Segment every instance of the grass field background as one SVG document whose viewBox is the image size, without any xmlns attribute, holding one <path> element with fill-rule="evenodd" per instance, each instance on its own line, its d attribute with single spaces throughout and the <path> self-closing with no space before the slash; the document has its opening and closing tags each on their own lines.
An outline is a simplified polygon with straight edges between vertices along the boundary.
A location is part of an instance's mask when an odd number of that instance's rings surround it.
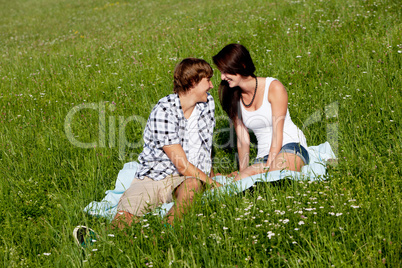
<svg viewBox="0 0 402 268">
<path fill-rule="evenodd" d="M 318 1 L 134 1 L 114 2 L 100 1 L 0 0 L 0 172 L 0 267 L 107 267 L 169 267 L 248 267 L 289 266 L 319 267 L 340 266 L 398 267 L 402 265 L 401 168 L 401 116 L 402 50 L 401 1 L 380 1 L 336 0 Z M 108 221 L 86 215 L 82 210 L 90 201 L 102 199 L 106 190 L 112 189 L 119 170 L 140 153 L 143 126 L 154 104 L 162 97 L 172 92 L 172 73 L 175 65 L 185 57 L 198 57 L 209 61 L 225 44 L 238 42 L 246 46 L 254 59 L 258 76 L 276 77 L 286 86 L 289 96 L 289 108 L 293 121 L 305 132 L 309 146 L 330 141 L 340 161 L 337 166 L 329 166 L 327 180 L 319 182 L 297 182 L 257 187 L 253 194 L 226 196 L 206 202 L 198 198 L 194 207 L 173 230 L 166 229 L 158 216 L 151 215 L 125 232 L 107 231 Z M 217 90 L 221 75 L 215 68 L 212 94 L 216 99 L 215 171 L 224 173 L 237 169 L 235 142 L 226 116 L 219 105 Z M 100 238 L 93 247 L 83 250 L 74 244 L 72 230 L 78 224 L 87 224 L 99 233 Z"/>
</svg>

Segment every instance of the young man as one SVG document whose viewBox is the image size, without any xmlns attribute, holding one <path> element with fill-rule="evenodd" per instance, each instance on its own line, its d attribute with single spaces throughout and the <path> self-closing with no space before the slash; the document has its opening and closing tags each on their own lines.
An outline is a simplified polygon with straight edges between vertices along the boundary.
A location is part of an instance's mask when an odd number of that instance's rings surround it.
<svg viewBox="0 0 402 268">
<path fill-rule="evenodd" d="M 138 159 L 141 166 L 134 180 L 121 198 L 118 205 L 118 212 L 112 223 L 119 228 L 130 225 L 147 212 L 155 208 L 160 204 L 170 202 L 175 199 L 175 206 L 167 213 L 167 220 L 172 226 L 174 217 L 180 217 L 191 203 L 195 194 L 202 191 L 205 185 L 220 186 L 209 177 L 212 173 L 212 164 L 211 157 L 213 129 L 215 125 L 214 111 L 215 107 L 214 100 L 208 92 L 213 86 L 210 80 L 213 74 L 211 66 L 204 60 L 192 58 L 186 58 L 176 66 L 174 73 L 174 93 L 160 99 L 150 114 L 144 132 L 144 148 Z"/>
<path fill-rule="evenodd" d="M 214 72 L 211 67 L 205 60 L 193 58 L 186 58 L 176 66 L 174 73 L 174 93 L 160 99 L 153 109 L 149 117 L 143 134 L 144 144 L 143 150 L 138 159 L 140 164 L 136 177 L 120 199 L 117 207 L 118 212 L 111 225 L 121 229 L 139 220 L 141 216 L 163 203 L 167 203 L 175 200 L 175 204 L 167 215 L 168 223 L 172 225 L 175 217 L 180 218 L 192 202 L 196 193 L 203 191 L 206 185 L 214 186 L 221 186 L 208 176 L 212 176 L 212 162 L 211 158 L 213 129 L 215 125 L 215 120 L 214 116 L 215 106 L 213 98 L 208 92 L 213 86 L 210 80 Z M 89 228 L 85 226 L 77 226 L 73 232 L 76 242 L 85 247 L 87 242 L 95 238 L 96 234 Z"/>
</svg>

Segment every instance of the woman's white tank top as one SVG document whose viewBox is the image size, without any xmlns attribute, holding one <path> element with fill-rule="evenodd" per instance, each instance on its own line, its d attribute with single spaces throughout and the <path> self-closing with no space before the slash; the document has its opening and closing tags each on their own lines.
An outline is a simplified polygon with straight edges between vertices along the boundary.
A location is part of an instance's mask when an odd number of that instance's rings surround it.
<svg viewBox="0 0 402 268">
<path fill-rule="evenodd" d="M 257 157 L 263 157 L 269 154 L 271 146 L 279 146 L 272 143 L 272 111 L 271 104 L 268 100 L 269 87 L 272 82 L 278 79 L 267 77 L 266 80 L 263 101 L 261 106 L 255 111 L 247 111 L 240 100 L 240 103 L 242 120 L 245 126 L 253 131 L 257 139 L 257 148 L 258 150 Z M 292 121 L 289 114 L 288 108 L 287 110 L 284 123 L 283 136 L 283 141 L 279 148 L 286 144 L 295 142 L 300 144 L 307 149 L 307 145 L 305 137 L 303 133 Z"/>
</svg>

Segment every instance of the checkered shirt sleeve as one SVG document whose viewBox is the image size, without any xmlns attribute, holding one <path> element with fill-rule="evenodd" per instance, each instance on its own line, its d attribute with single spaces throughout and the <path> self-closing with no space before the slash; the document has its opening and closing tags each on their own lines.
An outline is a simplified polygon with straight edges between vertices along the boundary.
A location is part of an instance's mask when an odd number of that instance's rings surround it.
<svg viewBox="0 0 402 268">
<path fill-rule="evenodd" d="M 160 180 L 169 175 L 178 174 L 178 171 L 163 150 L 163 146 L 175 144 L 179 144 L 185 149 L 184 144 L 188 144 L 188 139 L 185 135 L 186 125 L 187 121 L 184 117 L 180 103 L 179 97 L 175 94 L 171 94 L 161 99 L 152 111 L 148 119 L 144 132 L 144 146 L 143 151 L 139 156 L 139 160 L 141 167 L 137 176 L 140 180 L 145 176 L 149 177 L 155 180 Z M 200 132 L 200 136 L 203 141 L 203 149 L 200 155 L 203 159 L 202 163 L 196 166 L 206 173 L 210 171 L 212 164 L 211 158 L 212 140 L 213 129 L 215 124 L 214 113 L 215 106 L 212 96 L 208 95 L 208 99 L 207 103 L 199 103 L 201 111 L 199 122 Z M 185 150 L 186 156 L 189 152 Z"/>
</svg>

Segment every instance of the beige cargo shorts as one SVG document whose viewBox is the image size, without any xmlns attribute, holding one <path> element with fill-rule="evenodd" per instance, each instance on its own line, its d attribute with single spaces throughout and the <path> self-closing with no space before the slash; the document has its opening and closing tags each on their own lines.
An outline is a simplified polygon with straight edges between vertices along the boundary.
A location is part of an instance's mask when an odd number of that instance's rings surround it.
<svg viewBox="0 0 402 268">
<path fill-rule="evenodd" d="M 177 175 L 171 175 L 162 180 L 156 181 L 150 178 L 146 177 L 143 180 L 135 178 L 128 189 L 124 193 L 120 199 L 117 207 L 117 211 L 125 211 L 137 216 L 142 216 L 164 203 L 169 203 L 173 201 L 173 195 L 176 188 L 189 177 Z"/>
</svg>

